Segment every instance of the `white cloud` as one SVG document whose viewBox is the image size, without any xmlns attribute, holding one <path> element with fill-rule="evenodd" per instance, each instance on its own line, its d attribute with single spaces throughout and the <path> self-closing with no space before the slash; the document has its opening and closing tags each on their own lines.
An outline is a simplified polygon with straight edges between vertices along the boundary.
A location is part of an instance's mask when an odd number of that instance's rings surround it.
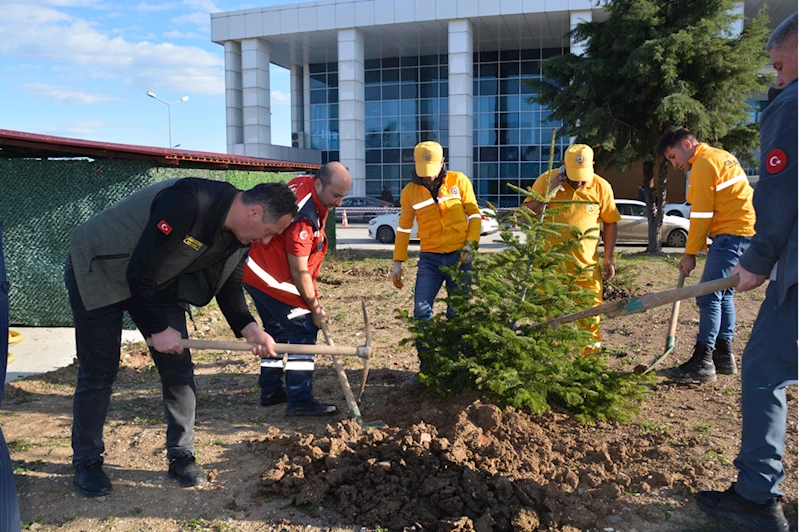
<svg viewBox="0 0 799 532">
<path fill-rule="evenodd" d="M 174 39 L 204 39 L 201 35 L 196 32 L 183 32 L 176 30 L 171 30 L 164 33 L 163 36 L 167 38 Z"/>
<path fill-rule="evenodd" d="M 117 101 L 122 101 L 122 98 L 104 94 L 93 94 L 67 87 L 41 83 L 22 84 L 22 87 L 40 96 L 54 101 L 85 104 L 93 104 Z"/>
<path fill-rule="evenodd" d="M 210 14 L 207 12 L 198 12 L 200 11 L 172 18 L 172 22 L 176 24 L 193 24 L 199 27 L 204 28 L 210 27 Z"/>
<path fill-rule="evenodd" d="M 30 4 L 47 5 L 58 7 L 101 7 L 103 0 L 38 0 L 30 2 Z"/>
<path fill-rule="evenodd" d="M 217 4 L 211 0 L 184 0 L 183 4 L 188 7 L 208 13 L 213 13 L 223 11 L 215 5 Z"/>
<path fill-rule="evenodd" d="M 281 105 L 291 105 L 291 100 L 290 95 L 283 91 L 279 90 L 271 90 L 271 103 L 276 106 Z"/>
<path fill-rule="evenodd" d="M 222 94 L 224 90 L 224 70 L 222 57 L 197 47 L 153 42 L 149 40 L 134 41 L 121 36 L 113 37 L 94 28 L 88 21 L 44 7 L 11 4 L 4 7 L 4 15 L 0 19 L 0 55 L 6 55 L 18 60 L 45 63 L 52 68 L 61 67 L 88 78 L 119 79 L 129 88 L 157 88 L 163 91 L 189 92 L 196 94 Z"/>
<path fill-rule="evenodd" d="M 180 8 L 181 4 L 174 2 L 167 2 L 163 3 L 151 4 L 146 2 L 142 2 L 133 9 L 140 11 L 163 11 L 172 10 Z"/>
<path fill-rule="evenodd" d="M 99 130 L 109 124 L 105 121 L 90 119 L 79 119 L 55 127 L 41 128 L 41 133 L 50 135 L 67 137 L 90 138 L 99 136 Z"/>
</svg>

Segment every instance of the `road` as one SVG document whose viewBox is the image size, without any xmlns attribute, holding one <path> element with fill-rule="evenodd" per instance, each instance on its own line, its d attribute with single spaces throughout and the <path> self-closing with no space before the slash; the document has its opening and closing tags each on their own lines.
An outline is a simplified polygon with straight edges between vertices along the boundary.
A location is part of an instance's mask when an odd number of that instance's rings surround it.
<svg viewBox="0 0 799 532">
<path fill-rule="evenodd" d="M 367 224 L 351 224 L 346 228 L 337 223 L 337 249 L 384 250 L 393 250 L 393 244 L 383 244 L 368 237 Z M 480 251 L 495 251 L 503 248 L 499 235 L 499 233 L 480 237 Z M 616 245 L 616 252 L 633 253 L 645 251 L 647 246 L 643 244 L 633 244 L 629 245 Z M 669 248 L 665 247 L 661 250 L 666 253 L 681 253 L 684 248 Z M 419 251 L 419 242 L 412 240 L 409 246 L 409 251 Z"/>
</svg>

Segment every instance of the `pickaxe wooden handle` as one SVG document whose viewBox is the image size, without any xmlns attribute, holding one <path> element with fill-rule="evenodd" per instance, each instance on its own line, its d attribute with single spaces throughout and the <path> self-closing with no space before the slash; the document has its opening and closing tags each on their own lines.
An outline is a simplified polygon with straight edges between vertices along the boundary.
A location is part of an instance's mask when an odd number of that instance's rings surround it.
<svg viewBox="0 0 799 532">
<path fill-rule="evenodd" d="M 365 345 L 354 347 L 321 345 L 288 344 L 280 343 L 275 343 L 275 351 L 279 353 L 328 355 L 354 356 L 368 360 L 374 347 Z M 183 339 L 180 344 L 185 348 L 191 349 L 206 350 L 210 349 L 215 350 L 250 351 L 260 344 L 238 341 L 223 341 L 195 340 Z M 147 345 L 152 347 L 152 341 L 148 337 Z"/>
<path fill-rule="evenodd" d="M 614 302 L 601 305 L 566 315 L 533 325 L 533 327 L 557 325 L 595 316 L 602 315 L 613 317 L 640 313 L 653 308 L 671 303 L 735 287 L 740 279 L 738 274 L 730 277 L 718 279 L 682 288 L 630 298 L 625 298 Z"/>
<path fill-rule="evenodd" d="M 344 393 L 350 416 L 356 420 L 359 424 L 363 425 L 362 417 L 342 364 L 335 354 L 332 357 L 335 369 Z M 329 333 L 328 324 L 323 322 L 321 328 L 327 343 L 329 347 L 333 347 L 334 343 Z"/>
</svg>

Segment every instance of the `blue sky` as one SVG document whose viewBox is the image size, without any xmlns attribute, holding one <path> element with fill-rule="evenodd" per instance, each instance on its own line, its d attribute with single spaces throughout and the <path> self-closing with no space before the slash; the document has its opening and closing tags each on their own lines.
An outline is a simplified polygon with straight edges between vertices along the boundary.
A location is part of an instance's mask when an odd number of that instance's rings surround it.
<svg viewBox="0 0 799 532">
<path fill-rule="evenodd" d="M 93 140 L 164 147 L 169 143 L 168 106 L 145 95 L 148 90 L 167 102 L 174 102 L 187 95 L 189 100 L 171 106 L 173 143 L 187 149 L 226 152 L 225 126 L 224 47 L 210 41 L 210 13 L 290 3 L 285 0 L 259 0 L 250 3 L 222 0 L 0 0 L 0 128 Z M 272 143 L 290 145 L 289 72 L 273 65 L 271 78 L 272 120 Z"/>
</svg>

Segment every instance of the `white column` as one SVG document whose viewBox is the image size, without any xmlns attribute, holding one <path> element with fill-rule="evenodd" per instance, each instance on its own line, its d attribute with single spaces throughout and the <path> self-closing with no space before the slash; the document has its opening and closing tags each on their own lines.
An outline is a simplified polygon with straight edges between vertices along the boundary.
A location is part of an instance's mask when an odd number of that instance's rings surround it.
<svg viewBox="0 0 799 532">
<path fill-rule="evenodd" d="M 298 145 L 302 148 L 308 148 L 304 144 L 303 140 L 305 128 L 304 114 L 303 65 L 291 65 L 290 70 L 290 89 L 291 111 L 291 125 L 292 139 L 295 132 L 300 136 Z"/>
<path fill-rule="evenodd" d="M 244 154 L 250 156 L 265 156 L 260 154 L 266 151 L 266 145 L 271 144 L 271 116 L 269 58 L 269 42 L 259 38 L 241 40 L 242 63 L 243 134 L 244 138 Z"/>
<path fill-rule="evenodd" d="M 449 72 L 449 148 L 448 152 L 449 158 L 448 169 L 461 172 L 473 178 L 473 49 L 472 23 L 468 20 L 449 20 L 448 52 Z"/>
<path fill-rule="evenodd" d="M 227 152 L 233 154 L 243 154 L 243 143 L 242 84 L 241 69 L 242 65 L 241 56 L 241 43 L 237 41 L 225 41 L 224 45 L 225 53 L 225 80 L 226 126 Z"/>
<path fill-rule="evenodd" d="M 592 22 L 592 10 L 581 10 L 579 11 L 570 11 L 570 30 L 574 30 L 579 23 L 584 22 Z M 570 50 L 574 55 L 582 55 L 585 48 L 583 40 L 579 42 L 572 38 Z"/>
<path fill-rule="evenodd" d="M 339 120 L 339 161 L 348 168 L 353 180 L 352 193 L 357 196 L 365 196 L 365 160 L 364 55 L 363 33 L 356 29 L 343 29 L 338 31 L 338 68 Z"/>
</svg>

